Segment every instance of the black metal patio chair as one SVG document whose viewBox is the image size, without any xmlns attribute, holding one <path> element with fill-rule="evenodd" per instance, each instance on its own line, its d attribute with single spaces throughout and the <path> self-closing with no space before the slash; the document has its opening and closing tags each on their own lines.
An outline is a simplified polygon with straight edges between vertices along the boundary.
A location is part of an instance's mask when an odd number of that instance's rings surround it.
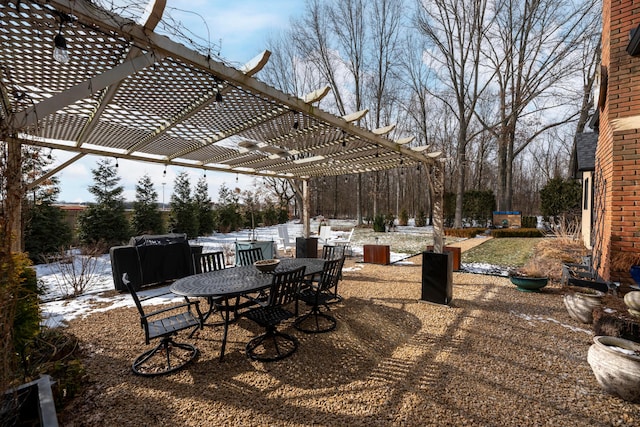
<svg viewBox="0 0 640 427">
<path fill-rule="evenodd" d="M 346 255 L 346 251 L 345 246 L 324 246 L 322 253 L 322 258 L 328 260 L 338 258 L 343 258 L 343 265 Z M 342 301 L 342 297 L 338 293 L 338 285 L 339 281 L 336 281 L 335 285 L 333 288 L 333 297 L 327 301 L 327 304 L 332 304 L 337 303 Z M 342 280 L 342 267 L 339 273 L 339 280 Z"/>
<path fill-rule="evenodd" d="M 264 259 L 261 247 L 260 249 L 258 246 L 257 248 L 238 250 L 236 254 L 236 260 L 237 258 L 236 264 L 240 266 L 246 266 L 253 265 L 254 262 Z"/>
<path fill-rule="evenodd" d="M 317 284 L 313 283 L 309 286 L 301 289 L 298 296 L 298 300 L 303 302 L 312 307 L 310 311 L 296 319 L 294 323 L 294 327 L 299 330 L 306 333 L 321 333 L 331 331 L 335 329 L 337 322 L 333 316 L 321 311 L 321 307 L 325 307 L 329 311 L 328 302 L 334 298 L 332 290 L 340 279 L 340 274 L 344 261 L 344 257 L 327 260 L 324 265 L 320 280 Z"/>
<path fill-rule="evenodd" d="M 226 268 L 226 264 L 223 251 L 216 251 L 218 252 L 201 253 L 196 256 L 196 263 L 199 267 L 201 272 L 205 272 L 221 270 Z"/>
<path fill-rule="evenodd" d="M 299 288 L 303 282 L 305 273 L 305 266 L 297 269 L 278 273 L 274 273 L 268 296 L 267 306 L 259 306 L 248 310 L 242 315 L 266 329 L 264 333 L 253 338 L 246 344 L 246 353 L 252 359 L 267 362 L 276 361 L 292 355 L 298 349 L 298 341 L 294 336 L 280 332 L 276 329 L 280 323 L 296 316 L 286 306 L 292 303 L 296 300 Z"/>
<path fill-rule="evenodd" d="M 157 376 L 177 371 L 196 359 L 198 355 L 198 349 L 193 345 L 174 341 L 173 337 L 180 331 L 197 327 L 202 328 L 203 317 L 197 301 L 187 301 L 181 304 L 146 313 L 139 297 L 129 280 L 127 273 L 124 273 L 122 277 L 123 282 L 129 291 L 139 312 L 141 325 L 145 333 L 145 344 L 150 344 L 151 340 L 160 339 L 159 343 L 152 349 L 145 352 L 136 358 L 132 366 L 132 371 L 136 374 L 144 376 Z M 169 316 L 161 317 L 169 312 Z"/>
<path fill-rule="evenodd" d="M 235 297 L 235 303 L 231 303 L 227 298 L 212 298 L 208 298 L 209 310 L 204 316 L 205 322 L 213 312 L 219 312 L 222 317 L 221 321 L 214 323 L 207 323 L 208 326 L 223 326 L 225 321 L 225 316 L 224 312 L 233 312 L 233 322 L 237 319 L 239 310 L 256 304 L 256 298 L 250 298 L 245 301 L 240 302 L 240 297 Z M 202 253 L 198 257 L 196 262 L 200 265 L 202 273 L 226 269 L 226 264 L 223 251 L 218 252 Z"/>
</svg>

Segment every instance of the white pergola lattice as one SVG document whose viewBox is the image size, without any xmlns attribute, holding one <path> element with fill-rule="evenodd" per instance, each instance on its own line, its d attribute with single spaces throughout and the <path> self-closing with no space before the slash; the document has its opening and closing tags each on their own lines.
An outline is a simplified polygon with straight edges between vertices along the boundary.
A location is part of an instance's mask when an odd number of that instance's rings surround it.
<svg viewBox="0 0 640 427">
<path fill-rule="evenodd" d="M 313 105 L 328 92 L 321 89 L 301 99 L 274 89 L 253 77 L 268 59 L 268 52 L 240 70 L 229 67 L 154 32 L 154 27 L 161 18 L 165 1 L 159 1 L 145 24 L 141 25 L 99 8 L 85 0 L 13 1 L 0 2 L 0 84 L 2 104 L 0 136 L 11 143 L 35 145 L 76 152 L 77 156 L 51 173 L 56 172 L 86 154 L 90 154 L 217 171 L 306 180 L 311 177 L 349 174 L 425 164 L 433 166 L 438 154 L 409 148 L 410 137 L 395 141 L 388 138 L 393 126 L 370 131 L 355 124 L 366 112 L 358 112 L 339 118 Z M 60 28 L 69 49 L 70 60 L 66 65 L 52 58 L 53 41 Z"/>
</svg>

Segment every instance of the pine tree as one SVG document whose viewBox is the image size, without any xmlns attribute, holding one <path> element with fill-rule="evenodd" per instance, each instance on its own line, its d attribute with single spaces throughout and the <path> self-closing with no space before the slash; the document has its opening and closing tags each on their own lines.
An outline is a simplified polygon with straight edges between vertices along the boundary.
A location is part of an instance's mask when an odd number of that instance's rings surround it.
<svg viewBox="0 0 640 427">
<path fill-rule="evenodd" d="M 170 227 L 173 233 L 186 233 L 189 240 L 198 237 L 198 229 L 199 229 L 197 212 L 191 195 L 190 182 L 187 172 L 182 171 L 177 175 L 174 184 L 174 192 L 171 197 L 171 204 Z"/>
<path fill-rule="evenodd" d="M 46 181 L 44 186 L 38 186 L 33 193 L 34 199 L 27 204 L 25 235 L 25 250 L 34 263 L 42 262 L 42 257 L 57 252 L 71 243 L 72 237 L 71 227 L 65 220 L 65 213 L 58 207 L 53 205 L 59 192 L 59 180 L 53 177 Z"/>
<path fill-rule="evenodd" d="M 31 190 L 27 196 L 24 204 L 25 208 L 25 226 L 24 239 L 25 249 L 32 261 L 36 263 L 41 262 L 43 256 L 58 252 L 61 248 L 70 245 L 72 238 L 71 226 L 65 220 L 65 214 L 60 208 L 53 205 L 60 191 L 58 178 L 54 176 L 45 180 Z M 27 181 L 33 181 L 46 174 L 53 160 L 50 155 L 46 156 L 41 147 L 30 147 L 23 151 L 23 174 Z"/>
<path fill-rule="evenodd" d="M 240 213 L 238 192 L 233 191 L 224 184 L 219 188 L 218 203 L 215 213 L 215 222 L 217 225 L 218 231 L 225 233 L 239 229 L 243 224 L 242 216 Z"/>
<path fill-rule="evenodd" d="M 157 202 L 158 195 L 154 188 L 153 183 L 149 175 L 145 174 L 138 182 L 136 186 L 136 200 L 133 205 L 133 212 L 132 225 L 133 231 L 136 235 L 147 234 L 162 234 L 164 231 L 164 226 L 162 220 L 161 213 L 158 209 Z"/>
<path fill-rule="evenodd" d="M 88 189 L 95 197 L 97 203 L 92 205 L 79 216 L 79 239 L 86 244 L 105 243 L 105 250 L 110 246 L 121 244 L 130 238 L 130 227 L 125 215 L 124 200 L 122 195 L 124 188 L 118 185 L 120 179 L 117 175 L 117 171 L 108 159 L 99 159 L 97 169 L 92 170 L 94 182 Z"/>
<path fill-rule="evenodd" d="M 194 202 L 197 212 L 199 227 L 198 235 L 202 236 L 205 235 L 210 235 L 214 230 L 214 224 L 213 213 L 211 207 L 211 200 L 208 194 L 208 185 L 204 176 L 198 180 L 194 194 Z"/>
</svg>

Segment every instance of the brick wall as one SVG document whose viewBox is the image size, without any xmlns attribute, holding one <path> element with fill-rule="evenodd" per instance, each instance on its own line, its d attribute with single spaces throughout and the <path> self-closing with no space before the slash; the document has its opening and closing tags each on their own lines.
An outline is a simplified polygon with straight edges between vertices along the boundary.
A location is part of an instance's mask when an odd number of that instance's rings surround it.
<svg viewBox="0 0 640 427">
<path fill-rule="evenodd" d="M 609 264 L 619 254 L 625 252 L 640 252 L 640 131 L 636 128 L 639 124 L 623 123 L 617 120 L 640 115 L 640 58 L 631 57 L 626 52 L 630 30 L 640 25 L 640 1 L 625 0 L 627 1 L 605 0 L 603 6 L 602 65 L 608 70 L 608 85 L 606 103 L 600 113 L 600 131 L 596 156 L 596 170 L 594 246 L 593 252 L 595 265 L 601 275 L 608 280 L 626 280 L 628 276 L 627 272 L 621 274 L 611 271 Z"/>
</svg>

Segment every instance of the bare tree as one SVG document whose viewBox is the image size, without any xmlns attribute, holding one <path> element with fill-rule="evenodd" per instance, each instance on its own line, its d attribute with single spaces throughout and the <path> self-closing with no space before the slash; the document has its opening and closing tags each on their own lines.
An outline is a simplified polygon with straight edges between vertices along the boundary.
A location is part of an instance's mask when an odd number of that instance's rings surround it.
<svg viewBox="0 0 640 427">
<path fill-rule="evenodd" d="M 485 47 L 487 62 L 495 77 L 499 104 L 497 112 L 499 120 L 486 126 L 494 134 L 498 143 L 498 210 L 507 210 L 511 208 L 513 193 L 513 161 L 534 140 L 548 130 L 566 123 L 577 115 L 575 96 L 577 92 L 566 89 L 567 82 L 580 71 L 581 64 L 576 48 L 582 45 L 582 40 L 598 32 L 596 8 L 597 0 L 566 2 L 559 0 L 497 0 L 494 5 L 495 21 Z M 527 135 L 518 134 L 518 129 L 526 120 L 529 126 L 536 122 L 535 130 L 530 128 Z"/>
<path fill-rule="evenodd" d="M 446 90 L 433 90 L 456 118 L 458 126 L 457 137 L 455 143 L 456 153 L 456 205 L 454 227 L 462 227 L 462 202 L 465 189 L 466 159 L 467 146 L 474 136 L 471 131 L 471 125 L 477 103 L 487 86 L 487 79 L 481 73 L 481 50 L 488 25 L 486 21 L 487 4 L 486 0 L 475 0 L 464 2 L 456 0 L 426 0 L 419 3 L 417 23 L 421 32 L 428 41 L 427 54 L 437 68 L 437 84 Z"/>
</svg>

